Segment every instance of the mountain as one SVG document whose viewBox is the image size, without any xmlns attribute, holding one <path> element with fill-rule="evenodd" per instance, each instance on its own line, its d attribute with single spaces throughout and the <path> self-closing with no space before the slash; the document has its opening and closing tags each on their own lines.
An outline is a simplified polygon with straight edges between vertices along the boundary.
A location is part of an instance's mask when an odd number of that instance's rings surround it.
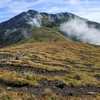
<svg viewBox="0 0 100 100">
<path fill-rule="evenodd" d="M 89 26 L 93 26 L 93 25 L 97 28 L 99 28 L 100 26 L 100 24 L 95 22 L 90 21 L 86 19 L 84 19 L 73 14 L 65 12 L 63 13 L 51 14 L 45 13 L 41 13 L 37 11 L 33 10 L 30 10 L 26 12 L 23 12 L 20 14 L 12 18 L 7 21 L 0 23 L 0 47 L 8 46 L 9 45 L 20 42 L 21 41 L 24 39 L 24 42 L 27 37 L 28 39 L 30 35 L 32 37 L 30 38 L 36 41 L 46 41 L 44 40 L 53 41 L 57 39 L 57 38 L 61 38 L 61 40 L 70 40 L 67 34 L 66 36 L 63 31 L 62 33 L 59 29 L 60 24 L 68 21 L 71 19 L 79 18 L 80 19 L 86 21 Z M 53 40 L 49 37 L 53 37 L 54 38 Z M 45 35 L 49 35 L 47 37 L 43 36 Z M 41 30 L 41 37 L 39 33 L 40 33 Z M 70 38 L 73 40 L 76 40 L 72 38 Z M 55 34 L 55 35 L 53 34 L 54 32 Z"/>
<path fill-rule="evenodd" d="M 40 13 L 34 10 L 30 10 L 22 13 L 7 21 L 0 23 L 0 80 L 0 100 L 100 100 L 100 46 L 91 44 L 94 43 L 99 43 L 100 25 L 99 23 L 93 22 L 82 18 L 70 13 L 60 13 L 56 14 Z"/>
</svg>

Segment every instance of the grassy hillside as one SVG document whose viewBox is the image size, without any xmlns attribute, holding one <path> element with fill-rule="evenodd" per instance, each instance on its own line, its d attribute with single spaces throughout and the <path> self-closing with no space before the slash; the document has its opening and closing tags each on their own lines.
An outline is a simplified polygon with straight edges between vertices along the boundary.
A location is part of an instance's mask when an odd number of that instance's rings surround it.
<svg viewBox="0 0 100 100">
<path fill-rule="evenodd" d="M 17 45 L 26 43 L 31 41 L 38 42 L 44 42 L 42 41 L 47 42 L 51 42 L 64 41 L 71 41 L 71 40 L 63 35 L 59 32 L 58 31 L 58 30 L 52 28 L 52 29 L 48 27 L 42 27 L 38 28 L 34 27 L 36 28 L 31 28 L 28 35 L 25 37 L 27 38 L 25 38 L 19 42 L 13 45 Z"/>
<path fill-rule="evenodd" d="M 60 37 L 57 35 L 59 37 L 56 37 L 57 32 L 48 28 L 44 30 L 43 26 L 41 29 L 43 31 L 39 31 L 39 29 L 33 29 L 31 30 L 31 34 L 28 36 L 27 43 L 23 44 L 20 43 L 20 45 L 7 47 L 0 49 L 0 96 L 2 92 L 5 95 L 1 96 L 0 100 L 53 100 L 99 100 L 100 98 L 100 47 L 98 46 L 91 45 L 77 42 L 65 41 L 64 40 L 63 36 L 61 36 L 60 41 L 58 41 L 54 42 L 55 39 Z M 52 41 L 51 42 L 50 37 L 49 30 L 55 36 L 53 37 L 51 36 Z M 39 38 L 36 36 L 39 36 L 42 42 L 37 41 L 36 43 L 35 38 Z M 45 32 L 46 34 L 47 35 L 43 36 Z M 32 39 L 29 41 L 30 37 Z M 34 35 L 33 37 L 33 33 L 35 33 Z M 48 30 L 47 32 L 45 31 Z"/>
</svg>

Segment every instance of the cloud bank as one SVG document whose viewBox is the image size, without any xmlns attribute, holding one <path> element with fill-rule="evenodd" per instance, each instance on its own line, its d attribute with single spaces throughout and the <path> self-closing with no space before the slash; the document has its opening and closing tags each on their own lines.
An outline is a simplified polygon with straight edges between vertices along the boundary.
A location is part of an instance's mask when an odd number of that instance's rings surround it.
<svg viewBox="0 0 100 100">
<path fill-rule="evenodd" d="M 87 43 L 98 45 L 100 45 L 100 29 L 93 28 L 95 27 L 93 26 L 88 26 L 86 22 L 87 21 L 80 20 L 82 19 L 74 18 L 76 19 L 71 19 L 70 21 L 63 23 L 60 25 L 60 30 L 65 33 L 68 37 L 75 39 L 73 40 L 81 41 Z"/>
</svg>

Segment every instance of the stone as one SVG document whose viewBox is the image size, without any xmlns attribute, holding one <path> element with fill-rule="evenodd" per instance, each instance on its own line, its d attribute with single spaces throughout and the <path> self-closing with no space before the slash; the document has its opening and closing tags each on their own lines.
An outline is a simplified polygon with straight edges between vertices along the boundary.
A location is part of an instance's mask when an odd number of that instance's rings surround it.
<svg viewBox="0 0 100 100">
<path fill-rule="evenodd" d="M 4 92 L 0 93 L 0 98 L 2 98 L 6 93 L 7 92 Z"/>
<path fill-rule="evenodd" d="M 81 77 L 77 75 L 76 74 L 75 79 L 80 80 L 81 80 Z"/>
<path fill-rule="evenodd" d="M 72 96 L 73 96 L 73 94 L 71 92 L 67 95 Z"/>
<path fill-rule="evenodd" d="M 14 58 L 17 60 L 19 60 L 19 57 L 17 56 Z"/>
<path fill-rule="evenodd" d="M 88 92 L 89 95 L 94 95 L 96 93 L 94 92 Z"/>
<path fill-rule="evenodd" d="M 7 87 L 7 90 L 11 90 L 11 87 Z"/>
<path fill-rule="evenodd" d="M 43 70 L 40 72 L 44 73 L 47 71 Z"/>
<path fill-rule="evenodd" d="M 57 87 L 61 89 L 64 88 L 65 84 L 62 82 L 57 82 Z"/>
<path fill-rule="evenodd" d="M 27 76 L 29 74 L 27 72 L 23 71 L 21 73 L 22 75 Z"/>
<path fill-rule="evenodd" d="M 71 68 L 70 65 L 66 65 L 68 66 L 65 66 L 65 68 Z"/>
</svg>

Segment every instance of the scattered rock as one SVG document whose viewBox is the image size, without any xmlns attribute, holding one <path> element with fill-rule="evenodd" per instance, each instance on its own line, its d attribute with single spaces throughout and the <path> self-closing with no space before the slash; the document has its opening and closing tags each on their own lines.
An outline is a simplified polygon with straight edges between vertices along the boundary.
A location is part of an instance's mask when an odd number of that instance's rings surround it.
<svg viewBox="0 0 100 100">
<path fill-rule="evenodd" d="M 73 96 L 73 94 L 71 92 L 67 95 L 72 96 Z"/>
<path fill-rule="evenodd" d="M 44 81 L 44 84 L 47 84 L 47 81 Z"/>
<path fill-rule="evenodd" d="M 77 75 L 76 74 L 75 79 L 80 80 L 81 80 L 81 77 Z"/>
<path fill-rule="evenodd" d="M 0 98 L 2 98 L 6 93 L 7 92 L 4 92 L 0 93 Z"/>
<path fill-rule="evenodd" d="M 61 89 L 64 88 L 65 84 L 62 82 L 57 82 L 57 87 Z"/>
<path fill-rule="evenodd" d="M 53 86 L 53 90 L 54 89 L 57 87 Z"/>
<path fill-rule="evenodd" d="M 2 67 L 2 65 L 0 63 L 0 67 Z M 0 62 L 1 63 L 1 60 Z"/>
<path fill-rule="evenodd" d="M 19 60 L 19 57 L 17 56 L 14 58 L 17 60 Z"/>
<path fill-rule="evenodd" d="M 83 90 L 83 88 L 79 88 L 82 90 Z"/>
<path fill-rule="evenodd" d="M 65 70 L 58 70 L 54 71 L 56 70 L 50 71 L 49 71 L 45 69 L 33 67 L 26 65 L 28 66 L 19 67 L 21 66 L 14 66 L 13 64 L 9 65 L 5 64 L 1 64 L 2 67 L 0 67 L 1 68 L 5 70 L 6 68 L 6 70 L 19 72 L 20 74 L 24 75 L 24 71 L 26 73 L 26 72 L 30 71 L 37 74 L 37 73 L 42 75 L 51 76 L 56 76 L 56 75 L 60 76 L 64 76 L 66 74 L 70 74 L 70 72 Z M 26 74 L 25 74 L 25 75 L 26 75 Z"/>
<path fill-rule="evenodd" d="M 24 91 L 27 91 L 27 87 L 22 87 L 23 92 Z"/>
<path fill-rule="evenodd" d="M 68 66 L 65 66 L 65 68 L 71 68 L 70 65 L 66 65 Z"/>
<path fill-rule="evenodd" d="M 43 70 L 40 72 L 44 73 L 47 71 Z"/>
<path fill-rule="evenodd" d="M 10 90 L 11 90 L 11 87 L 8 87 L 5 89 Z"/>
<path fill-rule="evenodd" d="M 29 75 L 28 74 L 27 72 L 23 71 L 20 72 L 20 73 L 25 76 Z"/>
<path fill-rule="evenodd" d="M 88 92 L 89 95 L 94 95 L 96 93 L 94 92 Z"/>
</svg>

